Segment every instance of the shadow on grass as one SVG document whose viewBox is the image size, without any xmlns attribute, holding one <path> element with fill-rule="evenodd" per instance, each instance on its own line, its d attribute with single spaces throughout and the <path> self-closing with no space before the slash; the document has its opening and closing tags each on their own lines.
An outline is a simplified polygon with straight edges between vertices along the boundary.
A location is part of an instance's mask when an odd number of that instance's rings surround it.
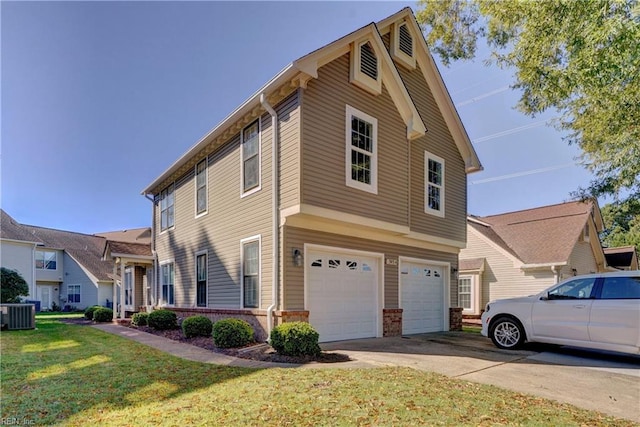
<svg viewBox="0 0 640 427">
<path fill-rule="evenodd" d="M 225 367 L 182 360 L 143 345 L 91 328 L 61 323 L 53 318 L 40 318 L 36 330 L 1 333 L 2 350 L 1 369 L 3 400 L 1 418 L 21 420 L 35 424 L 46 424 L 59 423 L 84 411 L 101 408 L 107 411 L 119 410 L 130 406 L 160 401 L 254 373 L 255 369 Z"/>
</svg>

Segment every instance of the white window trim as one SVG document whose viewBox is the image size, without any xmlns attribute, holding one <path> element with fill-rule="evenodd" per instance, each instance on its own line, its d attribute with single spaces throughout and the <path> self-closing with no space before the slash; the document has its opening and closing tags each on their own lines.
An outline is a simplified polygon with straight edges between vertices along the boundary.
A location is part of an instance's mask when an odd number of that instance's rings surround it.
<svg viewBox="0 0 640 427">
<path fill-rule="evenodd" d="M 71 284 L 67 285 L 67 294 L 66 296 L 67 300 L 66 304 L 71 305 L 76 304 L 80 304 L 82 301 L 82 290 L 81 292 L 82 286 L 79 284 Z M 72 287 L 78 287 L 79 302 L 70 302 L 69 300 L 70 288 Z"/>
<path fill-rule="evenodd" d="M 262 260 L 262 250 L 261 235 L 257 235 L 241 239 L 240 244 L 240 303 L 239 305 L 241 309 L 252 310 L 259 309 L 261 305 Z M 256 240 L 258 243 L 258 290 L 257 307 L 245 307 L 244 304 L 244 244 L 255 242 Z"/>
<path fill-rule="evenodd" d="M 195 252 L 195 263 L 194 267 L 195 271 L 195 307 L 208 308 L 208 292 L 209 274 L 208 265 L 209 263 L 208 250 L 203 250 Z M 206 272 L 205 287 L 205 306 L 198 306 L 198 257 L 205 254 L 206 263 L 205 268 Z"/>
<path fill-rule="evenodd" d="M 45 271 L 49 271 L 53 272 L 58 270 L 58 251 L 54 250 L 44 249 L 36 249 L 34 252 L 34 268 L 37 270 Z M 50 269 L 44 268 L 44 257 L 43 258 L 43 267 L 41 268 L 37 267 L 36 264 L 37 259 L 38 261 L 37 255 L 39 252 L 44 254 L 45 253 L 53 253 L 55 256 L 56 268 L 54 269 Z"/>
<path fill-rule="evenodd" d="M 208 190 L 208 156 L 195 164 L 194 169 L 194 200 L 195 218 L 198 218 L 204 216 L 208 213 L 208 203 L 209 199 Z M 205 186 L 204 184 L 205 192 L 205 208 L 203 212 L 198 213 L 198 180 L 197 182 L 198 174 L 198 166 L 204 162 L 205 164 L 204 172 L 205 178 Z M 175 189 L 174 191 L 174 203 L 175 201 Z M 175 206 L 174 208 L 174 216 L 175 214 Z"/>
<path fill-rule="evenodd" d="M 159 262 L 160 269 L 159 274 L 159 294 L 157 299 L 160 303 L 159 305 L 162 307 L 174 307 L 176 298 L 176 286 L 175 282 L 176 276 L 176 264 L 174 259 L 164 260 Z M 166 265 L 169 264 L 173 264 L 174 268 L 173 269 L 174 278 L 173 282 L 174 292 L 174 304 L 170 304 L 163 299 L 162 290 L 163 282 L 162 284 L 163 277 L 162 270 L 162 266 Z"/>
<path fill-rule="evenodd" d="M 445 190 L 446 168 L 444 159 L 425 151 L 424 162 L 424 187 L 423 191 L 424 195 L 424 207 L 425 213 L 441 217 L 445 217 Z M 440 193 L 441 197 L 440 204 L 441 209 L 437 210 L 430 208 L 428 202 L 428 188 L 429 184 L 428 175 L 428 163 L 429 159 L 439 162 L 442 166 L 442 183 L 440 187 L 441 191 Z"/>
<path fill-rule="evenodd" d="M 377 132 L 378 124 L 377 119 L 349 105 L 346 105 L 345 124 L 345 142 L 346 146 L 345 155 L 345 179 L 346 186 L 362 190 L 374 194 L 378 194 L 378 136 Z M 372 124 L 372 131 L 371 176 L 371 184 L 367 184 L 351 179 L 352 170 L 351 157 L 352 144 L 351 139 L 352 126 L 351 122 L 353 116 L 368 122 Z"/>
<path fill-rule="evenodd" d="M 175 181 L 165 187 L 160 191 L 158 199 L 159 219 L 159 224 L 160 234 L 163 234 L 175 228 L 176 218 L 176 194 Z M 162 226 L 162 193 L 166 190 L 168 191 L 169 187 L 173 187 L 173 210 L 174 214 L 173 221 L 173 225 L 167 227 L 163 229 Z"/>
<path fill-rule="evenodd" d="M 241 171 L 240 180 L 240 188 L 241 198 L 243 198 L 253 194 L 261 190 L 262 166 L 262 128 L 261 117 L 258 117 L 256 120 L 252 121 L 247 126 L 243 127 L 240 133 L 240 173 Z M 244 152 L 243 148 L 244 136 L 244 131 L 256 122 L 258 123 L 258 185 L 245 192 L 244 189 Z"/>
<path fill-rule="evenodd" d="M 394 24 L 392 29 L 390 51 L 392 58 L 398 61 L 402 65 L 411 70 L 416 69 L 416 62 L 415 55 L 417 40 L 416 42 L 416 37 L 411 30 L 409 25 L 405 20 Z M 412 55 L 410 56 L 400 49 L 400 27 L 405 25 L 412 38 Z"/>
<path fill-rule="evenodd" d="M 350 81 L 351 83 L 372 94 L 377 95 L 381 94 L 382 90 L 382 68 L 381 64 L 382 60 L 382 56 L 376 49 L 376 45 L 372 39 L 364 38 L 352 43 L 351 46 L 350 59 Z M 369 42 L 370 43 L 377 59 L 377 80 L 361 72 L 361 66 L 360 47 L 364 44 Z"/>
</svg>

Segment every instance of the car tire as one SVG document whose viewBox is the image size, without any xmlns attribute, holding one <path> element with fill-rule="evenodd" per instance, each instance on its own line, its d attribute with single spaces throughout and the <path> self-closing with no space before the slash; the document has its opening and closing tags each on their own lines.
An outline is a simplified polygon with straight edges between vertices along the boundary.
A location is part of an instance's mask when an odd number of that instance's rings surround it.
<svg viewBox="0 0 640 427">
<path fill-rule="evenodd" d="M 501 349 L 515 349 L 521 346 L 525 340 L 525 332 L 520 322 L 513 318 L 503 316 L 493 321 L 490 327 L 489 335 L 495 346 Z"/>
</svg>

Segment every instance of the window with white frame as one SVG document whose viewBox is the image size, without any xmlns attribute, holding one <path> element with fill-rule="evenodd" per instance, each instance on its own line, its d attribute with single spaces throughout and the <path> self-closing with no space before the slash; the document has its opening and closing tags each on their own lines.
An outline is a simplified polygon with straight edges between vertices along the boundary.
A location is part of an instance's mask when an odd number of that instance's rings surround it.
<svg viewBox="0 0 640 427">
<path fill-rule="evenodd" d="M 260 279 L 259 275 L 260 269 L 260 242 L 259 238 L 253 238 L 242 241 L 242 265 L 243 307 L 248 308 L 257 308 L 259 305 L 259 283 Z"/>
<path fill-rule="evenodd" d="M 195 177 L 196 197 L 196 215 L 201 215 L 207 212 L 207 159 L 205 158 L 196 165 Z"/>
<path fill-rule="evenodd" d="M 133 273 L 131 268 L 126 268 L 125 271 L 124 282 L 125 302 L 125 306 L 132 307 L 134 303 L 133 300 Z"/>
<path fill-rule="evenodd" d="M 444 180 L 445 166 L 444 159 L 429 153 L 425 151 L 425 212 L 431 214 L 444 217 L 444 199 L 445 193 Z"/>
<path fill-rule="evenodd" d="M 175 302 L 174 297 L 174 278 L 175 274 L 174 269 L 174 262 L 169 262 L 167 263 L 161 264 L 161 278 L 160 276 L 161 281 L 162 303 L 169 305 L 174 305 Z"/>
<path fill-rule="evenodd" d="M 377 119 L 374 118 L 348 105 L 346 105 L 346 185 L 358 189 L 377 194 Z"/>
<path fill-rule="evenodd" d="M 196 305 L 199 307 L 207 307 L 207 253 L 203 252 L 196 255 Z"/>
<path fill-rule="evenodd" d="M 36 269 L 53 270 L 57 270 L 57 255 L 55 251 L 41 250 L 36 250 L 35 255 L 35 265 Z"/>
<path fill-rule="evenodd" d="M 257 120 L 243 129 L 242 134 L 241 148 L 242 162 L 242 189 L 243 195 L 260 190 L 260 129 L 259 120 Z"/>
<path fill-rule="evenodd" d="M 81 286 L 79 285 L 68 285 L 67 288 L 67 301 L 69 304 L 74 303 L 80 303 L 81 301 Z"/>
<path fill-rule="evenodd" d="M 465 310 L 473 310 L 472 293 L 472 276 L 461 276 L 458 281 L 458 306 L 463 308 Z"/>
<path fill-rule="evenodd" d="M 164 231 L 174 226 L 174 184 L 172 184 L 160 193 L 161 227 L 161 231 Z"/>
</svg>

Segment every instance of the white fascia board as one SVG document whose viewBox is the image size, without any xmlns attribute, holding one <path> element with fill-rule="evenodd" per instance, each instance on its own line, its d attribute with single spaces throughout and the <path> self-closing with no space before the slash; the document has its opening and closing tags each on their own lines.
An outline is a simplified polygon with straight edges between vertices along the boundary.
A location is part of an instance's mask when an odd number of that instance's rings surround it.
<svg viewBox="0 0 640 427">
<path fill-rule="evenodd" d="M 123 253 L 111 253 L 111 257 L 114 258 L 120 258 L 124 260 L 141 260 L 152 261 L 154 256 L 135 255 Z"/>
<path fill-rule="evenodd" d="M 555 267 L 562 267 L 567 265 L 569 264 L 566 261 L 562 262 L 556 262 L 542 263 L 524 264 L 519 267 L 523 270 L 532 270 L 547 269 Z"/>
</svg>

